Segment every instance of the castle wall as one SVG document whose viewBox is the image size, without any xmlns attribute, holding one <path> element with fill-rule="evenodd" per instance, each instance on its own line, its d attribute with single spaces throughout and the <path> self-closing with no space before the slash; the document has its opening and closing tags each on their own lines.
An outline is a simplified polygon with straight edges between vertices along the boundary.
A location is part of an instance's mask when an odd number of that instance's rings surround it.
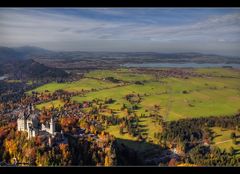
<svg viewBox="0 0 240 174">
<path fill-rule="evenodd" d="M 38 128 L 38 120 L 36 118 L 32 120 L 24 119 L 19 118 L 18 120 L 17 118 L 17 130 L 20 131 L 24 131 L 28 132 L 28 139 L 32 138 L 33 137 L 34 137 L 39 134 L 39 131 L 45 131 L 52 135 L 54 135 L 55 131 L 55 124 L 52 118 L 50 122 L 50 127 L 46 127 L 46 126 L 42 124 L 41 127 L 41 129 Z"/>
<path fill-rule="evenodd" d="M 24 120 L 20 119 L 17 120 L 17 125 L 18 131 L 25 131 L 26 129 L 26 124 Z"/>
</svg>

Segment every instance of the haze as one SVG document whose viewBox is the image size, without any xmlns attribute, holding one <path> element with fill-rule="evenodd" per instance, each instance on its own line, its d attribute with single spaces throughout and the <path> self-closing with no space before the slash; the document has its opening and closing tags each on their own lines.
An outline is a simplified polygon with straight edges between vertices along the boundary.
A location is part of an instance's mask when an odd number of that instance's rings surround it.
<svg viewBox="0 0 240 174">
<path fill-rule="evenodd" d="M 41 47 L 47 49 L 61 51 L 98 51 L 151 52 L 193 52 L 210 53 L 235 56 L 239 56 L 240 50 L 240 8 L 2 8 L 0 11 L 0 46 L 16 47 L 28 45 Z"/>
</svg>

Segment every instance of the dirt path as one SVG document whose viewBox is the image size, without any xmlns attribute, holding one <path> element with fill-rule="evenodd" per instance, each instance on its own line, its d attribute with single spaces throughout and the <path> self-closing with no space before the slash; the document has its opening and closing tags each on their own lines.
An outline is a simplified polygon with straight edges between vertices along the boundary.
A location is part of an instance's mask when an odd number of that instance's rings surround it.
<svg viewBox="0 0 240 174">
<path fill-rule="evenodd" d="M 215 145 L 221 144 L 227 142 L 232 141 L 232 139 L 227 139 L 229 140 L 219 141 L 221 142 L 216 142 Z"/>
</svg>

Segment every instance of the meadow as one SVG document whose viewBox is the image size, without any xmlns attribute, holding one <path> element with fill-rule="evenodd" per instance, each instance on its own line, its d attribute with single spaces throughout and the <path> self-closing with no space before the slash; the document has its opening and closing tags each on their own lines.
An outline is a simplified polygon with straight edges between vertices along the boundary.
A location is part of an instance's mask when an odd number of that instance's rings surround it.
<svg viewBox="0 0 240 174">
<path fill-rule="evenodd" d="M 223 150 L 225 149 L 227 152 L 231 152 L 230 151 L 231 146 L 234 150 L 237 156 L 240 156 L 240 144 L 239 146 L 240 138 L 240 132 L 235 130 L 224 129 L 217 127 L 215 127 L 211 129 L 214 133 L 215 137 L 213 140 L 213 145 L 218 147 Z M 231 138 L 231 133 L 233 132 L 235 133 L 237 138 L 236 139 L 237 144 L 233 144 L 233 142 Z"/>
<path fill-rule="evenodd" d="M 53 92 L 59 89 L 71 92 L 85 90 L 97 89 L 97 91 L 89 91 L 82 95 L 72 97 L 71 100 L 78 102 L 91 101 L 95 99 L 105 101 L 103 100 L 111 98 L 115 101 L 111 104 L 107 104 L 107 108 L 112 109 L 117 117 L 122 117 L 126 115 L 121 109 L 124 103 L 128 108 L 132 108 L 133 104 L 126 99 L 126 95 L 131 94 L 138 95 L 141 99 L 139 103 L 137 103 L 138 109 L 134 110 L 135 114 L 139 116 L 140 124 L 145 127 L 148 141 L 154 144 L 158 144 L 158 140 L 154 136 L 154 132 L 158 132 L 160 128 L 154 124 L 152 118 L 148 117 L 141 117 L 143 114 L 147 116 L 156 111 L 154 109 L 156 105 L 160 108 L 157 112 L 162 116 L 165 121 L 170 121 L 185 118 L 192 118 L 214 116 L 222 116 L 233 115 L 240 112 L 240 75 L 239 71 L 229 69 L 211 68 L 206 68 L 204 69 L 193 69 L 192 71 L 202 74 L 208 74 L 208 77 L 199 77 L 179 78 L 167 77 L 156 80 L 154 74 L 149 74 L 135 73 L 132 69 L 102 70 L 92 71 L 86 74 L 84 78 L 78 81 L 69 83 L 59 83 L 53 82 L 42 86 L 33 90 L 33 91 L 42 92 L 48 91 Z M 130 146 L 137 139 L 127 134 L 121 135 L 119 132 L 119 126 L 109 126 L 106 131 L 109 132 L 117 138 L 123 141 L 127 141 Z M 57 107 L 62 106 L 62 103 L 58 100 L 40 104 L 36 106 L 38 109 L 47 108 L 52 106 Z M 120 85 L 106 80 L 107 77 L 112 77 L 124 82 Z M 140 148 L 147 147 L 143 143 L 141 147 L 135 146 L 134 147 Z M 141 81 L 143 84 L 136 84 L 135 81 Z M 214 138 L 218 142 L 220 137 Z M 222 144 L 220 147 L 226 145 Z"/>
<path fill-rule="evenodd" d="M 100 70 L 92 71 L 86 74 L 85 77 L 95 78 L 99 79 L 103 79 L 107 77 L 112 77 L 119 80 L 126 82 L 143 81 L 150 81 L 155 79 L 154 76 L 153 76 L 149 74 L 140 74 L 135 72 L 130 69 L 120 68 L 122 69 L 112 70 Z"/>
<path fill-rule="evenodd" d="M 53 100 L 53 101 L 42 103 L 35 106 L 36 108 L 41 110 L 41 109 L 45 108 L 46 109 L 55 108 L 59 108 L 63 106 L 64 104 L 65 103 L 59 100 Z"/>
<path fill-rule="evenodd" d="M 145 82 L 144 85 L 131 84 L 115 88 L 106 89 L 94 92 L 87 93 L 85 96 L 76 96 L 71 99 L 78 102 L 89 101 L 96 99 L 104 100 L 106 98 L 111 98 L 115 100 L 114 104 L 109 104 L 109 108 L 117 110 L 120 110 L 123 104 L 130 106 L 132 105 L 123 97 L 129 94 L 139 94 L 142 99 L 138 105 L 140 109 L 136 111 L 137 115 L 148 114 L 152 111 L 155 105 L 159 105 L 161 109 L 159 111 L 166 121 L 186 118 L 212 116 L 220 116 L 236 114 L 240 109 L 240 79 L 223 78 L 217 77 L 210 78 L 192 78 L 186 79 L 166 78 L 158 82 L 155 81 Z"/>
<path fill-rule="evenodd" d="M 52 93 L 57 90 L 62 90 L 70 92 L 78 92 L 84 90 L 99 89 L 111 87 L 115 86 L 116 84 L 110 82 L 87 78 L 84 78 L 80 80 L 79 81 L 63 83 L 52 82 L 39 87 L 33 90 L 29 91 L 28 90 L 28 94 L 31 94 L 32 91 L 39 92 L 39 93 L 49 91 L 47 92 Z"/>
</svg>

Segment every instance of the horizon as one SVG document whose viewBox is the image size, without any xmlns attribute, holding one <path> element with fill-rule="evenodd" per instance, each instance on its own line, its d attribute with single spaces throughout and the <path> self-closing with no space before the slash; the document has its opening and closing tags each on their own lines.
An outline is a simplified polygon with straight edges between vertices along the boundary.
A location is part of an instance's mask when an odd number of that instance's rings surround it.
<svg viewBox="0 0 240 174">
<path fill-rule="evenodd" d="M 0 45 L 0 49 L 1 47 L 13 49 L 25 48 L 42 49 L 46 51 L 49 51 L 57 53 L 60 52 L 81 52 L 98 53 L 149 53 L 166 54 L 199 54 L 206 55 L 219 56 L 223 56 L 235 58 L 240 58 L 239 56 L 224 55 L 222 54 L 212 53 L 196 52 L 165 52 L 149 51 L 85 51 L 79 50 L 71 51 L 67 51 L 53 50 L 40 47 L 34 46 L 24 45 L 26 46 L 12 47 L 8 47 Z"/>
<path fill-rule="evenodd" d="M 237 57 L 240 53 L 240 8 L 6 8 L 0 10 L 0 35 L 1 39 L 0 44 L 6 47 L 23 47 L 27 45 L 55 51 L 71 51 L 94 52 L 145 52 L 168 53 L 193 53 L 210 54 Z"/>
</svg>

